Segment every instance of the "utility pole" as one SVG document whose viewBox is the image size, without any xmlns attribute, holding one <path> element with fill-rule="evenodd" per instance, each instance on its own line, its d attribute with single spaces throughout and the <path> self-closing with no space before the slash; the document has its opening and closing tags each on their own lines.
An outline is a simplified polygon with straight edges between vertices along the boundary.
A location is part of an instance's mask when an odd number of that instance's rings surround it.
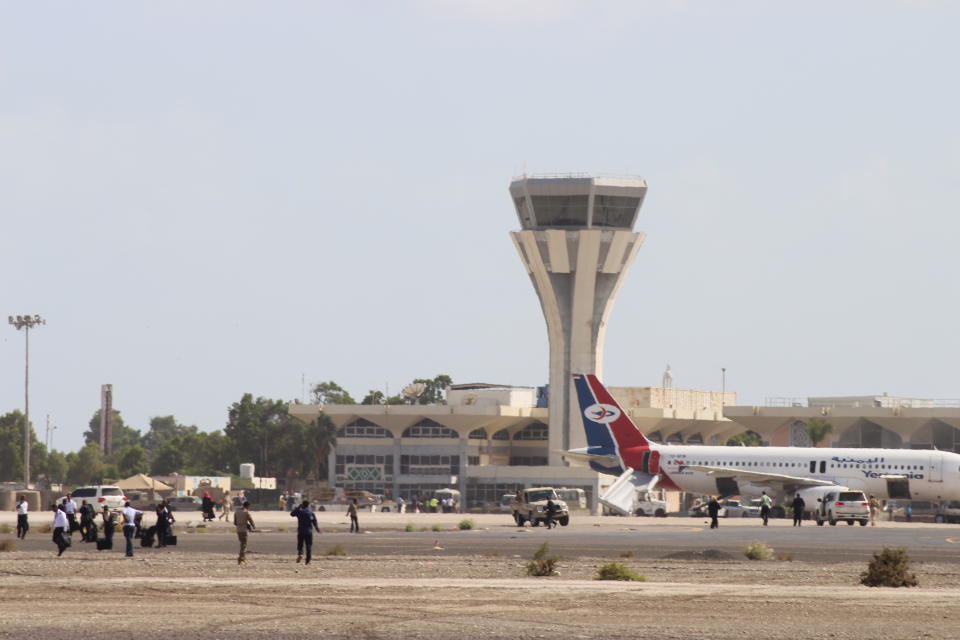
<svg viewBox="0 0 960 640">
<path fill-rule="evenodd" d="M 24 430 L 24 450 L 23 457 L 25 485 L 28 489 L 30 482 L 30 431 L 29 408 L 29 333 L 31 328 L 47 324 L 45 320 L 38 315 L 30 316 L 26 315 L 22 316 L 8 316 L 8 323 L 17 329 L 25 331 L 25 396 L 24 411 L 25 415 Z"/>
</svg>

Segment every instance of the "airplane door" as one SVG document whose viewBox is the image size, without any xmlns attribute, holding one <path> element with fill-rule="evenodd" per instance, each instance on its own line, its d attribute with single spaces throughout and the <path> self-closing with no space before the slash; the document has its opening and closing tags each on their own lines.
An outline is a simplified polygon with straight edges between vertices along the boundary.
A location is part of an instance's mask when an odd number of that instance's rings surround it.
<svg viewBox="0 0 960 640">
<path fill-rule="evenodd" d="M 942 461 L 941 456 L 937 453 L 933 453 L 929 459 L 929 467 L 928 480 L 931 482 L 942 482 L 942 469 L 941 465 Z"/>
<path fill-rule="evenodd" d="M 905 478 L 887 478 L 887 492 L 889 499 L 903 499 L 907 500 L 911 499 L 909 485 L 909 481 Z"/>
</svg>

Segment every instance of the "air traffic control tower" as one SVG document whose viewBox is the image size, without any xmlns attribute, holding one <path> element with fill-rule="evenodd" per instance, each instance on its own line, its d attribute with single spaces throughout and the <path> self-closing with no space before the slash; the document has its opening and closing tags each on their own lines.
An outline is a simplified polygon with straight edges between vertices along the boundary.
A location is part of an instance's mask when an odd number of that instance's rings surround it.
<svg viewBox="0 0 960 640">
<path fill-rule="evenodd" d="M 551 465 L 562 465 L 561 456 L 556 451 L 587 446 L 570 373 L 594 373 L 602 379 L 605 330 L 615 296 L 645 237 L 642 232 L 634 232 L 633 227 L 647 189 L 646 181 L 638 177 L 606 177 L 573 174 L 553 176 L 523 176 L 512 181 L 510 189 L 522 230 L 510 233 L 537 292 L 547 324 L 550 350 L 549 377 L 549 460 Z"/>
</svg>

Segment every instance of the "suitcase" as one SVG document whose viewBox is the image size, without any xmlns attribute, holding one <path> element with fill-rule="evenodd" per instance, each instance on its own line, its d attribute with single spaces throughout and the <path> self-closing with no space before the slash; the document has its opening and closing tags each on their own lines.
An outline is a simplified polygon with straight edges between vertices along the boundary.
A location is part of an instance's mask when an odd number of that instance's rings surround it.
<svg viewBox="0 0 960 640">
<path fill-rule="evenodd" d="M 141 539 L 141 547 L 152 547 L 154 542 L 155 537 L 153 533 L 144 532 L 144 533 Z"/>
<path fill-rule="evenodd" d="M 177 546 L 177 535 L 168 535 L 164 537 L 164 544 L 168 546 Z"/>
<path fill-rule="evenodd" d="M 96 546 L 98 551 L 107 550 L 112 549 L 112 540 L 105 538 L 100 538 L 96 540 Z"/>
</svg>

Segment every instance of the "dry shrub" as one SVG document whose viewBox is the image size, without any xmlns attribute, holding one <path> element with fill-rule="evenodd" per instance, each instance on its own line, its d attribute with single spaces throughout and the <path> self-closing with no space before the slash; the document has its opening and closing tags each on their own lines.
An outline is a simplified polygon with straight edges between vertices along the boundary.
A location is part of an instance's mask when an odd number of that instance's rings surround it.
<svg viewBox="0 0 960 640">
<path fill-rule="evenodd" d="M 769 560 L 773 559 L 774 555 L 773 549 L 765 543 L 755 541 L 747 545 L 743 552 L 746 557 L 751 560 Z"/>
<path fill-rule="evenodd" d="M 464 519 L 459 522 L 458 527 L 461 530 L 471 530 L 475 528 L 475 524 L 474 520 L 470 519 Z"/>
<path fill-rule="evenodd" d="M 16 540 L 7 538 L 7 539 L 0 540 L 0 552 L 11 552 L 16 550 Z"/>
<path fill-rule="evenodd" d="M 781 552 L 776 554 L 776 559 L 779 561 L 783 561 L 792 562 L 794 558 L 794 554 L 791 552 Z"/>
<path fill-rule="evenodd" d="M 416 528 L 414 524 L 408 522 L 405 526 L 405 531 L 408 532 L 412 532 L 416 531 Z"/>
<path fill-rule="evenodd" d="M 8 524 L 4 523 L 5 524 L 0 525 L 0 534 L 9 534 L 13 533 L 13 531 L 12 527 Z"/>
<path fill-rule="evenodd" d="M 866 570 L 861 574 L 860 579 L 861 584 L 872 587 L 884 586 L 889 587 L 908 587 L 917 586 L 918 582 L 915 574 L 909 572 L 910 559 L 904 548 L 890 549 L 885 547 L 880 553 L 875 553 Z"/>
<path fill-rule="evenodd" d="M 646 577 L 633 571 L 622 563 L 616 562 L 612 562 L 600 567 L 597 573 L 596 580 L 640 581 L 646 581 Z"/>
<path fill-rule="evenodd" d="M 559 556 L 549 556 L 549 545 L 545 541 L 536 551 L 531 562 L 526 567 L 528 575 L 541 577 L 558 575 L 555 569 L 556 565 L 559 560 Z"/>
<path fill-rule="evenodd" d="M 618 557 L 625 558 L 630 558 L 634 557 L 634 555 L 633 551 L 624 551 L 626 552 L 621 552 Z"/>
<path fill-rule="evenodd" d="M 344 547 L 338 544 L 327 549 L 323 554 L 328 557 L 337 556 L 348 556 L 347 552 Z"/>
</svg>

